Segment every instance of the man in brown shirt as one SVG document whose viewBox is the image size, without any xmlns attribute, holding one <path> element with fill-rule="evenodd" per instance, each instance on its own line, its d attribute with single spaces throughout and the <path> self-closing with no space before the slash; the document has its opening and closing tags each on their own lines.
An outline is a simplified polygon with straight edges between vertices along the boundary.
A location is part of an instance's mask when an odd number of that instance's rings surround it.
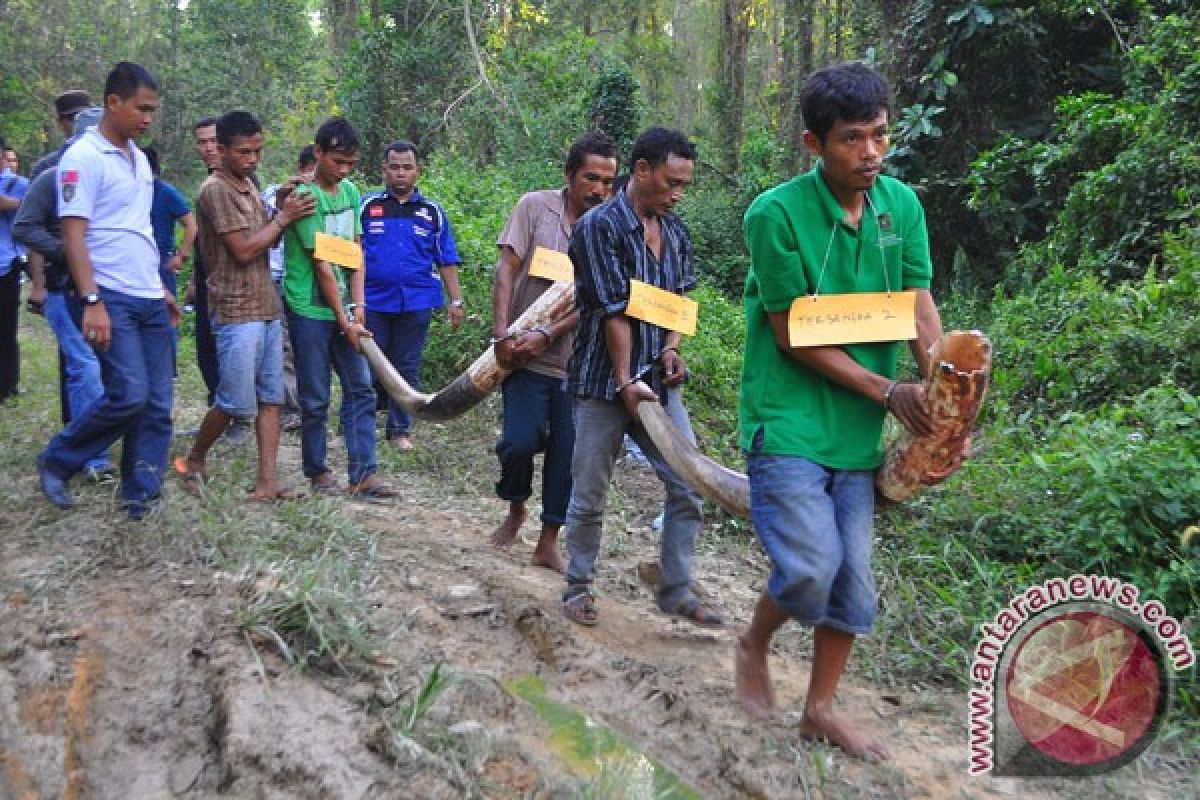
<svg viewBox="0 0 1200 800">
<path fill-rule="evenodd" d="M 526 517 L 525 501 L 532 495 L 533 455 L 544 448 L 542 529 L 531 563 L 563 573 L 564 565 L 556 543 L 571 492 L 571 464 L 574 440 L 572 401 L 564 386 L 566 364 L 571 355 L 577 315 L 573 313 L 550 326 L 508 334 L 507 327 L 551 286 L 552 281 L 528 274 L 535 251 L 542 248 L 565 254 L 576 219 L 609 197 L 618 164 L 616 146 L 602 132 L 581 135 L 569 150 L 564 168 L 566 187 L 528 193 L 519 200 L 498 240 L 499 256 L 493 290 L 493 335 L 498 363 L 514 370 L 502 385 L 504 404 L 502 439 L 495 448 L 501 464 L 501 477 L 495 488 L 499 497 L 509 502 L 509 512 L 491 538 L 498 548 L 511 545 Z"/>
<path fill-rule="evenodd" d="M 263 142 L 260 123 L 246 111 L 231 111 L 217 119 L 216 128 L 220 164 L 199 189 L 196 213 L 200 231 L 198 239 L 206 267 L 212 328 L 217 346 L 219 378 L 215 397 L 187 457 L 174 464 L 189 491 L 195 493 L 203 477 L 208 450 L 234 418 L 255 419 L 259 471 L 252 499 L 270 502 L 292 496 L 278 484 L 276 461 L 279 438 L 279 412 L 283 399 L 282 306 L 270 275 L 268 253 L 279 241 L 285 228 L 293 221 L 314 213 L 314 198 L 290 191 L 275 217 L 269 218 L 252 177 L 260 158 Z"/>
</svg>

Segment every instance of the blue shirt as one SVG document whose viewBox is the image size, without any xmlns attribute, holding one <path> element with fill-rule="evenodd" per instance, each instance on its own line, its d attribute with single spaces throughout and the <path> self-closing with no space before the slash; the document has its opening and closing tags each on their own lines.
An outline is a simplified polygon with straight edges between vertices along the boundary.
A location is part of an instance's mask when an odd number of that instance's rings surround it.
<svg viewBox="0 0 1200 800">
<path fill-rule="evenodd" d="M 569 255 L 573 263 L 576 281 L 577 307 L 580 313 L 574 351 L 568 367 L 568 388 L 573 394 L 612 401 L 617 395 L 615 378 L 605 339 L 604 322 L 607 317 L 624 313 L 629 301 L 631 278 L 680 295 L 696 287 L 690 237 L 680 218 L 671 212 L 661 218 L 661 260 L 646 247 L 644 226 L 629 202 L 626 191 L 620 191 L 615 197 L 584 215 L 577 223 L 570 240 Z M 669 332 L 664 328 L 630 317 L 631 337 L 630 376 L 642 375 L 642 380 L 666 402 L 661 372 L 656 366 Z"/>
<path fill-rule="evenodd" d="M 401 203 L 387 190 L 365 195 L 360 207 L 365 268 L 365 303 L 370 310 L 393 313 L 439 308 L 444 305 L 442 282 L 438 267 L 461 264 L 447 217 L 441 207 L 414 190 L 408 200 Z"/>
<path fill-rule="evenodd" d="M 20 247 L 14 241 L 12 229 L 16 211 L 10 211 L 0 212 L 0 276 L 5 276 L 9 274 L 14 260 L 25 251 Z M 0 194 L 19 200 L 23 198 L 27 190 L 29 184 L 28 180 L 12 172 L 9 168 L 5 167 L 0 173 Z"/>
<path fill-rule="evenodd" d="M 191 211 L 188 202 L 181 192 L 171 184 L 155 177 L 151 219 L 155 241 L 161 257 L 165 258 L 175 253 L 175 230 L 176 222 Z"/>
</svg>

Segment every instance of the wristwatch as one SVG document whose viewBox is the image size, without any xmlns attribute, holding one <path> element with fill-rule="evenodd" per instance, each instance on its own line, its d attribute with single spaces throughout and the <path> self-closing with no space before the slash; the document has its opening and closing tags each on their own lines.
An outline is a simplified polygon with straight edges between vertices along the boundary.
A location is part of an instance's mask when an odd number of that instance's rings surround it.
<svg viewBox="0 0 1200 800">
<path fill-rule="evenodd" d="M 462 299 L 458 299 L 451 302 L 451 306 L 458 308 L 463 308 L 466 302 Z"/>
<path fill-rule="evenodd" d="M 92 306 L 102 303 L 102 298 L 98 293 L 94 292 L 83 296 L 82 301 L 85 306 Z"/>
</svg>

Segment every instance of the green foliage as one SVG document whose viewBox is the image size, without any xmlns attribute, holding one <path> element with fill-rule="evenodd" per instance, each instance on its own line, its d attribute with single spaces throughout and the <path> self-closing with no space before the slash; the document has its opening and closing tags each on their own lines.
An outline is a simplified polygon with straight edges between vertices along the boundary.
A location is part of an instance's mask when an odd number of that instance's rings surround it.
<svg viewBox="0 0 1200 800">
<path fill-rule="evenodd" d="M 993 376 L 994 404 L 1005 404 L 1023 418 L 1047 418 L 1116 401 L 1127 401 L 1163 381 L 1172 381 L 1183 387 L 1200 387 L 1200 258 L 1186 257 L 1181 244 L 1177 260 L 1173 257 L 1168 269 L 1181 262 L 1177 272 L 1162 278 L 1149 274 L 1144 279 L 1107 290 L 1099 277 L 1082 271 L 1067 272 L 1058 267 L 1032 290 L 1007 299 L 998 297 L 994 305 L 995 321 L 990 330 L 997 352 Z M 1190 242 L 1194 248 L 1197 235 L 1194 230 Z"/>
<path fill-rule="evenodd" d="M 1111 279 L 1142 275 L 1162 252 L 1163 234 L 1195 217 L 1200 181 L 1200 149 L 1195 135 L 1200 126 L 1200 49 L 1194 44 L 1200 33 L 1200 21 L 1171 16 L 1156 27 L 1150 41 L 1131 50 L 1124 66 L 1125 92 L 1120 96 L 1089 92 L 1062 97 L 1057 104 L 1057 118 L 1050 136 L 1010 136 L 975 160 L 969 181 L 972 188 L 970 206 L 1004 253 L 1013 253 L 1021 241 L 1034 241 L 1008 270 L 1009 282 L 1029 287 L 1053 263 L 1077 264 Z"/>
<path fill-rule="evenodd" d="M 1199 611 L 1196 563 L 1182 552 L 1181 533 L 1200 516 L 1200 405 L 1194 395 L 1180 387 L 1165 383 L 1138 396 L 1129 403 L 1113 403 L 1088 414 L 1070 412 L 1041 431 L 1021 424 L 988 441 L 991 449 L 965 467 L 957 492 L 943 492 L 929 524 L 968 531 L 978 554 L 1001 561 L 1033 563 L 1042 577 L 1083 571 L 1122 577 L 1182 616 Z"/>
<path fill-rule="evenodd" d="M 699 303 L 699 325 L 695 336 L 685 340 L 683 349 L 690 376 L 686 392 L 686 400 L 693 425 L 702 449 L 720 460 L 735 462 L 741 459 L 736 440 L 738 399 L 745 334 L 744 313 L 740 302 L 733 302 L 723 292 L 703 282 L 691 296 Z"/>
<path fill-rule="evenodd" d="M 621 62 L 612 60 L 602 66 L 591 85 L 586 106 L 590 112 L 589 117 L 593 127 L 609 134 L 617 144 L 621 153 L 628 154 L 640 126 L 641 112 L 639 97 L 640 87 L 631 71 Z"/>
</svg>

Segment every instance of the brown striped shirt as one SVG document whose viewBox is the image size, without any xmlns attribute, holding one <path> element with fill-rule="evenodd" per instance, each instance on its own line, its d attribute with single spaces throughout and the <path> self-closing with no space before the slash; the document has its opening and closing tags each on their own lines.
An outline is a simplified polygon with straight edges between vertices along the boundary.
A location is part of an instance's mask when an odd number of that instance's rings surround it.
<svg viewBox="0 0 1200 800">
<path fill-rule="evenodd" d="M 209 176 L 201 186 L 196 204 L 196 213 L 199 230 L 198 243 L 208 275 L 209 305 L 214 318 L 220 325 L 281 318 L 282 308 L 278 293 L 271 278 L 267 250 L 247 264 L 239 264 L 221 238 L 223 234 L 241 230 L 250 236 L 269 224 L 266 209 L 253 183 L 249 180 L 239 181 L 219 170 Z"/>
</svg>

